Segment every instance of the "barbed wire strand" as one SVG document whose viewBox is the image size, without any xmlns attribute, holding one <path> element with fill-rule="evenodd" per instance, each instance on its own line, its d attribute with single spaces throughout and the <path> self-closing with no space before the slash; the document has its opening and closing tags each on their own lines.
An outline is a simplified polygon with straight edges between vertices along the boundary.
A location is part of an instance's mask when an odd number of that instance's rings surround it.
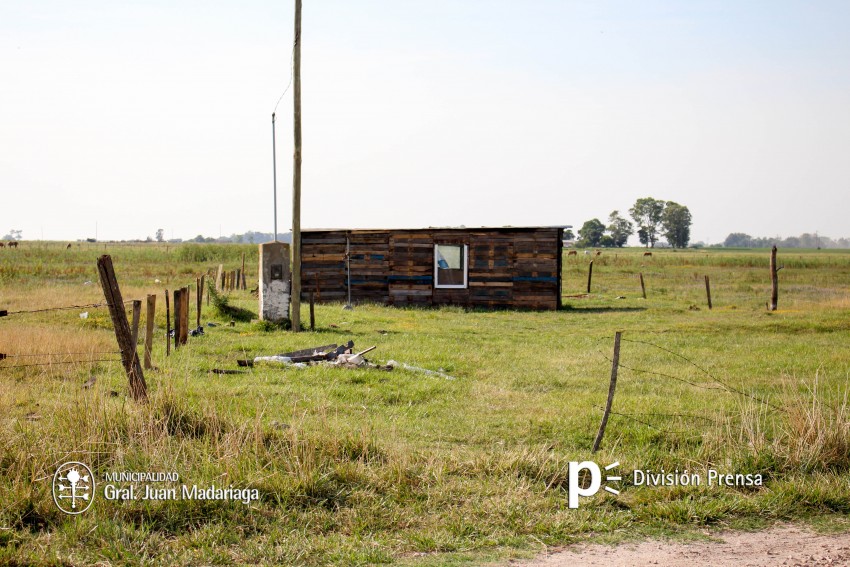
<svg viewBox="0 0 850 567">
<path fill-rule="evenodd" d="M 107 302 L 102 303 L 79 305 L 56 307 L 32 310 L 8 311 L 6 315 L 28 314 L 64 310 L 75 310 L 108 306 Z M 127 300 L 122 302 L 125 304 L 132 304 L 133 300 Z"/>
<path fill-rule="evenodd" d="M 681 354 L 656 344 L 644 341 L 622 338 L 621 340 L 637 344 L 642 344 L 653 347 L 679 358 L 687 362 L 702 372 L 711 379 L 722 386 L 727 392 L 736 394 L 747 397 L 764 404 L 778 411 L 787 412 L 785 409 L 772 403 L 767 400 L 740 390 L 731 386 L 719 379 L 704 368 L 688 358 Z"/>
<path fill-rule="evenodd" d="M 5 354 L 5 358 L 35 357 L 44 356 L 70 356 L 112 354 L 120 354 L 120 351 L 92 351 L 90 352 L 80 352 L 58 353 L 43 353 L 21 354 Z"/>
<path fill-rule="evenodd" d="M 0 365 L 0 370 L 3 370 L 30 367 L 47 366 L 69 364 L 90 364 L 102 362 L 123 362 L 119 359 L 96 359 L 94 360 L 61 361 L 55 361 L 43 363 L 37 363 L 18 365 Z"/>
<path fill-rule="evenodd" d="M 641 424 L 656 430 L 663 434 L 672 434 L 682 435 L 688 438 L 697 438 L 702 436 L 700 435 L 696 435 L 692 433 L 680 430 L 664 429 L 625 413 L 616 412 L 612 410 L 609 414 L 619 416 Z M 596 408 L 604 412 L 604 408 L 600 406 L 596 406 Z"/>
<path fill-rule="evenodd" d="M 701 384 L 673 375 L 660 372 L 634 368 L 618 363 L 618 368 L 640 373 L 653 375 L 673 379 L 698 388 L 712 390 L 724 391 L 728 392 L 728 390 L 721 386 L 713 386 Z M 597 353 L 610 363 L 614 361 L 604 353 L 600 351 Z"/>
</svg>

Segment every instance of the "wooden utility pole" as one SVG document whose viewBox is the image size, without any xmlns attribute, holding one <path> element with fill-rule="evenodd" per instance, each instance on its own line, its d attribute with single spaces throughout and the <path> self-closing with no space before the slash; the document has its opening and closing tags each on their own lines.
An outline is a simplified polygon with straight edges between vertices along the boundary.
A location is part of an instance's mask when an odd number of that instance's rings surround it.
<svg viewBox="0 0 850 567">
<path fill-rule="evenodd" d="M 300 221 L 301 189 L 302 138 L 301 117 L 301 18 L 302 4 L 301 0 L 295 0 L 294 38 L 293 59 L 294 137 L 293 172 L 293 207 L 292 230 L 292 253 L 291 319 L 292 329 L 295 333 L 300 331 L 301 274 L 301 225 Z"/>
<path fill-rule="evenodd" d="M 97 262 L 99 277 L 113 324 L 122 359 L 122 363 L 128 378 L 131 396 L 137 401 L 145 401 L 147 397 L 147 389 L 141 365 L 132 340 L 130 327 L 124 308 L 124 304 L 114 271 L 110 255 L 102 255 Z"/>
<path fill-rule="evenodd" d="M 772 292 L 769 307 L 769 311 L 776 311 L 778 307 L 778 279 L 777 256 L 777 248 L 774 244 L 772 248 L 770 262 L 770 269 L 772 288 Z"/>
</svg>

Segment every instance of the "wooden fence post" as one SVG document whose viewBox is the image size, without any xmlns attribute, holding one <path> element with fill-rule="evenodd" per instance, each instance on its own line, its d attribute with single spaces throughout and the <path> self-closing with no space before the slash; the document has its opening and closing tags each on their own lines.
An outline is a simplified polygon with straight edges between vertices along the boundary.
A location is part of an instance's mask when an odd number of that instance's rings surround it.
<svg viewBox="0 0 850 567">
<path fill-rule="evenodd" d="M 769 307 L 769 311 L 776 311 L 778 307 L 778 279 L 777 256 L 777 247 L 774 245 L 771 250 L 770 269 L 772 288 L 772 292 Z"/>
<path fill-rule="evenodd" d="M 154 329 L 155 306 L 156 302 L 156 295 L 150 294 L 147 297 L 146 328 L 144 360 L 144 369 L 153 369 L 151 358 L 152 354 L 152 344 Z"/>
<path fill-rule="evenodd" d="M 181 345 L 186 345 L 188 341 L 189 308 L 190 291 L 188 287 L 184 287 L 182 290 L 180 311 L 181 321 L 181 327 L 179 337 L 179 341 Z"/>
<path fill-rule="evenodd" d="M 245 254 L 243 251 L 241 259 L 242 260 L 241 267 L 241 281 L 237 283 L 242 290 L 248 289 L 246 288 L 245 265 Z"/>
<path fill-rule="evenodd" d="M 143 401 L 147 400 L 147 389 L 142 368 L 132 342 L 132 337 L 124 306 L 123 299 L 115 275 L 110 255 L 102 255 L 97 262 L 99 277 L 109 309 L 121 355 L 123 365 L 128 377 L 130 392 L 134 400 Z"/>
<path fill-rule="evenodd" d="M 587 293 L 590 294 L 591 292 L 591 286 L 593 267 L 593 260 L 591 260 L 589 264 L 589 267 L 587 283 Z"/>
<path fill-rule="evenodd" d="M 313 331 L 315 330 L 315 323 L 314 300 L 314 292 L 310 290 L 309 297 L 309 303 L 310 325 L 310 330 Z"/>
<path fill-rule="evenodd" d="M 175 351 L 180 345 L 181 325 L 182 319 L 180 314 L 181 310 L 183 289 L 180 288 L 173 291 L 174 315 L 174 322 L 173 326 L 174 334 L 174 343 Z"/>
<path fill-rule="evenodd" d="M 639 276 L 643 299 L 646 299 L 646 292 L 644 278 L 642 273 L 640 273 Z"/>
<path fill-rule="evenodd" d="M 713 309 L 712 308 L 712 304 L 710 287 L 710 283 L 709 276 L 705 274 L 705 286 L 707 298 L 707 302 L 709 310 Z"/>
<path fill-rule="evenodd" d="M 216 278 L 216 289 L 223 291 L 224 287 L 224 276 L 223 265 L 219 264 L 217 271 Z"/>
<path fill-rule="evenodd" d="M 170 356 L 171 334 L 171 321 L 170 306 L 169 293 L 167 289 L 165 289 L 166 318 L 167 327 L 166 332 L 166 356 Z"/>
<path fill-rule="evenodd" d="M 620 345 L 622 332 L 618 331 L 615 334 L 614 351 L 613 355 L 611 376 L 607 401 L 601 424 L 592 448 L 592 453 L 597 452 L 603 438 L 608 419 L 610 414 L 615 390 L 619 365 Z"/>
<path fill-rule="evenodd" d="M 132 300 L 132 311 L 131 334 L 132 342 L 134 350 L 137 348 L 138 342 L 138 334 L 140 321 L 141 309 L 141 300 Z"/>
<path fill-rule="evenodd" d="M 197 328 L 201 328 L 201 315 L 203 304 L 204 275 L 203 275 L 198 279 L 197 290 L 196 304 L 197 316 Z"/>
</svg>

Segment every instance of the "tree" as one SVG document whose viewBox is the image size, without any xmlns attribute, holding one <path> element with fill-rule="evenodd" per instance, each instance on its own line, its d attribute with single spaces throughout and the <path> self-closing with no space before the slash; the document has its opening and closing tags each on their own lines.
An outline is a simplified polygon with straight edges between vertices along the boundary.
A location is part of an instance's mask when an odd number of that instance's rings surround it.
<svg viewBox="0 0 850 567">
<path fill-rule="evenodd" d="M 578 232 L 579 239 L 576 243 L 577 246 L 582 247 L 594 247 L 599 246 L 606 228 L 599 219 L 594 218 L 584 223 L 582 227 Z"/>
<path fill-rule="evenodd" d="M 157 229 L 155 238 L 157 242 L 164 242 L 164 229 L 160 228 L 161 229 Z"/>
<path fill-rule="evenodd" d="M 8 234 L 3 236 L 3 240 L 22 240 L 22 230 L 16 229 L 10 229 Z"/>
<path fill-rule="evenodd" d="M 753 238 L 749 234 L 743 233 L 731 233 L 725 238 L 723 246 L 726 247 L 751 247 Z"/>
<path fill-rule="evenodd" d="M 665 202 L 648 197 L 638 199 L 635 204 L 629 211 L 630 215 L 634 220 L 639 229 L 639 238 L 643 230 L 643 236 L 641 243 L 653 248 L 658 238 L 658 230 L 661 225 Z"/>
<path fill-rule="evenodd" d="M 612 240 L 611 246 L 618 247 L 623 247 L 626 243 L 628 239 L 634 232 L 634 227 L 632 223 L 626 219 L 620 216 L 619 212 L 616 210 L 609 215 L 609 222 L 608 231 Z"/>
<path fill-rule="evenodd" d="M 575 239 L 575 235 L 571 229 L 566 229 L 563 234 L 563 239 L 566 240 L 573 240 Z"/>
<path fill-rule="evenodd" d="M 686 248 L 690 238 L 690 228 L 692 221 L 691 214 L 687 207 L 668 200 L 664 208 L 662 218 L 662 224 L 664 231 L 664 235 L 670 245 L 675 248 Z"/>
</svg>

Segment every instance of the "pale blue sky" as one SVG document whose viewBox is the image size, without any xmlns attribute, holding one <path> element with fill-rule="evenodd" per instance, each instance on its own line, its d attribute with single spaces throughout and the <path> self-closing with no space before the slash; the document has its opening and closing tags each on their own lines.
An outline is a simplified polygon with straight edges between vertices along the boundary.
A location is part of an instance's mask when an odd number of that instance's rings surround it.
<svg viewBox="0 0 850 567">
<path fill-rule="evenodd" d="M 670 2 L 326 1 L 304 0 L 303 29 L 303 227 L 388 227 L 574 224 L 629 208 L 638 197 L 651 196 L 688 205 L 694 217 L 693 240 L 721 241 L 732 230 L 767 236 L 819 231 L 829 236 L 850 236 L 844 220 L 850 181 L 850 2 Z M 271 110 L 289 79 L 293 2 L 0 2 L 0 233 L 16 227 L 30 238 L 72 239 L 94 236 L 118 239 L 152 236 L 157 228 L 181 238 L 271 229 Z M 290 225 L 291 157 L 291 92 L 278 107 L 279 227 Z"/>
</svg>

